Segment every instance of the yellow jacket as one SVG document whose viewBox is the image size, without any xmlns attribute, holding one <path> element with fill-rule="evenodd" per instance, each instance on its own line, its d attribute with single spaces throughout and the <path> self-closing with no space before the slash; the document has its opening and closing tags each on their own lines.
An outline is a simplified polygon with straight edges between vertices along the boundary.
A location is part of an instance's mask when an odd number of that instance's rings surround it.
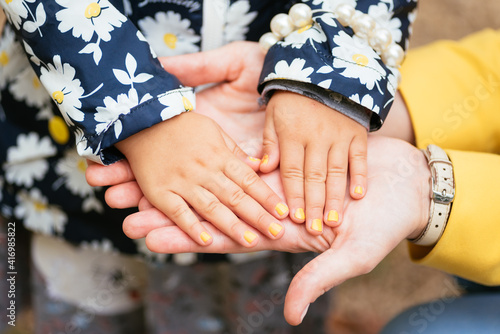
<svg viewBox="0 0 500 334">
<path fill-rule="evenodd" d="M 445 149 L 453 163 L 456 186 L 456 196 L 445 232 L 435 247 L 410 246 L 410 255 L 414 261 L 487 285 L 500 285 L 500 154 L 500 80 L 500 31 L 486 30 L 470 36 L 458 42 L 441 41 L 410 52 L 402 68 L 403 81 L 400 89 L 409 109 L 415 131 L 417 146 L 422 148 L 432 143 Z"/>
</svg>

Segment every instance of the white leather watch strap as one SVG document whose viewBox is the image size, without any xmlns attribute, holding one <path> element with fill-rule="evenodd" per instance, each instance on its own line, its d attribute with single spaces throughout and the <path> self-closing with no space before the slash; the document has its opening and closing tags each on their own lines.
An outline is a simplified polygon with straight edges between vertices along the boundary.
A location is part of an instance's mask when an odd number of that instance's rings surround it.
<svg viewBox="0 0 500 334">
<path fill-rule="evenodd" d="M 435 145 L 430 145 L 423 152 L 427 159 L 431 172 L 430 196 L 431 200 L 429 220 L 425 230 L 416 238 L 409 240 L 413 243 L 424 246 L 431 246 L 437 243 L 443 233 L 447 223 L 455 193 L 455 190 L 452 164 L 447 155 L 442 149 Z"/>
</svg>

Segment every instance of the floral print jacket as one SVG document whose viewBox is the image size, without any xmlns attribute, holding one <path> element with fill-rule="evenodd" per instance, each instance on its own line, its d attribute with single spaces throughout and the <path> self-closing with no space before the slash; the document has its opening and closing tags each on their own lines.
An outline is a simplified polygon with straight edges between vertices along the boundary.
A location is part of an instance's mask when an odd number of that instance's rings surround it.
<svg viewBox="0 0 500 334">
<path fill-rule="evenodd" d="M 103 211 L 103 205 L 82 177 L 72 177 L 76 170 L 84 170 L 84 158 L 109 165 L 123 157 L 114 144 L 140 131 L 195 107 L 195 95 L 192 87 L 183 87 L 175 76 L 165 72 L 156 57 L 176 55 L 211 49 L 236 40 L 257 41 L 261 35 L 268 31 L 271 18 L 278 13 L 287 12 L 296 1 L 282 0 L 43 0 L 6 0 L 0 2 L 9 22 L 0 40 L 0 156 L 4 162 L 0 174 L 4 214 L 27 218 L 29 210 L 18 205 L 30 197 L 32 212 L 39 205 L 50 208 L 51 202 L 45 196 L 46 191 L 65 187 L 73 195 L 83 199 L 79 209 L 86 212 Z M 386 67 L 375 51 L 336 20 L 332 11 L 340 4 L 346 3 L 376 19 L 377 23 L 391 32 L 394 41 L 406 48 L 417 0 L 304 0 L 314 11 L 314 26 L 302 33 L 293 33 L 270 49 L 263 68 L 259 88 L 265 100 L 272 89 L 288 89 L 301 92 L 332 106 L 373 130 L 380 127 L 389 110 L 397 85 L 398 69 Z M 63 214 L 53 214 L 51 227 L 37 229 L 48 234 L 64 232 L 67 221 Z M 8 192 L 12 203 L 5 204 Z"/>
</svg>

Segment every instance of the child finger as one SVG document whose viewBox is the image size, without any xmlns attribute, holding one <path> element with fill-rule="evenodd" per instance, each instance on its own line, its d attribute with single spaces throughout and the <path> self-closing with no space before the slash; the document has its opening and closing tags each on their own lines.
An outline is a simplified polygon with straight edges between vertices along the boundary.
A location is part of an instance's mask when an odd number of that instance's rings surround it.
<svg viewBox="0 0 500 334">
<path fill-rule="evenodd" d="M 258 171 L 261 163 L 261 159 L 254 157 L 250 156 L 239 147 L 230 136 L 221 129 L 220 132 L 221 133 L 226 144 L 226 145 L 233 154 L 240 160 L 246 164 L 255 171 Z"/>
<path fill-rule="evenodd" d="M 367 140 L 366 136 L 356 136 L 351 143 L 349 150 L 349 162 L 350 184 L 350 194 L 353 199 L 360 199 L 364 197 L 366 192 L 367 176 Z"/>
<path fill-rule="evenodd" d="M 286 200 L 291 212 L 290 219 L 296 223 L 304 223 L 305 221 L 304 181 L 304 149 L 303 145 L 296 143 L 292 143 L 282 142 L 280 150 L 281 150 L 281 160 L 280 171 Z"/>
<path fill-rule="evenodd" d="M 347 147 L 342 147 L 338 145 L 331 148 L 328 157 L 328 163 L 326 185 L 326 191 L 325 212 L 324 221 L 328 226 L 335 227 L 339 225 L 342 220 L 343 210 L 343 205 L 346 191 L 348 162 L 347 155 Z"/>
<path fill-rule="evenodd" d="M 237 185 L 231 180 L 224 175 L 217 178 L 220 182 L 214 183 L 210 183 L 206 189 L 213 193 L 217 198 L 241 219 L 246 223 L 254 227 L 264 235 L 272 239 L 278 239 L 283 235 L 284 231 L 283 227 L 276 218 L 270 214 L 254 199 L 247 194 Z M 257 182 L 251 175 L 252 180 L 248 182 Z M 255 173 L 255 178 L 260 179 Z"/>
<path fill-rule="evenodd" d="M 318 235 L 322 233 L 323 229 L 323 213 L 325 202 L 325 184 L 327 176 L 327 159 L 328 153 L 327 148 L 318 147 L 310 145 L 306 148 L 304 168 L 305 185 L 306 221 L 306 225 L 309 232 L 314 235 Z"/>
<path fill-rule="evenodd" d="M 213 239 L 209 232 L 204 227 L 183 198 L 180 196 L 171 192 L 168 192 L 162 196 L 162 204 L 156 207 L 175 223 L 195 241 L 201 245 L 207 245 L 211 243 Z M 164 206 L 163 203 L 167 203 Z"/>
<path fill-rule="evenodd" d="M 272 171 L 277 168 L 280 161 L 280 156 L 279 141 L 274 124 L 273 113 L 271 110 L 266 111 L 264 130 L 263 135 L 263 154 L 260 169 L 263 173 L 267 173 Z"/>
<path fill-rule="evenodd" d="M 193 197 L 187 199 L 199 215 L 209 222 L 225 234 L 243 246 L 248 247 L 253 247 L 258 244 L 259 237 L 258 233 L 243 222 L 228 208 L 223 204 L 219 200 L 213 193 L 206 189 L 201 187 L 199 187 L 194 190 Z"/>
<path fill-rule="evenodd" d="M 253 171 L 248 167 L 235 159 L 224 165 L 223 174 L 235 183 L 247 194 L 257 201 L 261 206 L 275 217 L 279 219 L 285 218 L 288 214 L 288 207 L 276 193 Z"/>
</svg>

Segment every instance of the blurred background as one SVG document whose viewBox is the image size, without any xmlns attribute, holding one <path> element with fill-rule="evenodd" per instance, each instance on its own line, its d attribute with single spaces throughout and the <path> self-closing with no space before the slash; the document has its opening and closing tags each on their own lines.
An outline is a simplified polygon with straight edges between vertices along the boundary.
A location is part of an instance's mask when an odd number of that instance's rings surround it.
<svg viewBox="0 0 500 334">
<path fill-rule="evenodd" d="M 331 333 L 342 334 L 361 333 L 366 334 L 377 333 L 387 321 L 407 307 L 423 302 L 459 294 L 453 279 L 447 275 L 435 270 L 415 265 L 408 259 L 406 245 L 403 243 L 384 260 L 372 273 L 346 282 L 336 288 L 332 301 L 332 313 L 328 323 Z M 467 0 L 420 0 L 419 11 L 414 27 L 414 32 L 409 48 L 414 48 L 431 42 L 438 39 L 458 39 L 470 33 L 486 28 L 500 29 L 500 1 L 494 0 L 471 1 Z M 27 334 L 33 332 L 29 310 L 19 316 L 18 326 L 8 333 Z M 0 11 L 0 26 L 3 21 L 3 15 Z"/>
</svg>

